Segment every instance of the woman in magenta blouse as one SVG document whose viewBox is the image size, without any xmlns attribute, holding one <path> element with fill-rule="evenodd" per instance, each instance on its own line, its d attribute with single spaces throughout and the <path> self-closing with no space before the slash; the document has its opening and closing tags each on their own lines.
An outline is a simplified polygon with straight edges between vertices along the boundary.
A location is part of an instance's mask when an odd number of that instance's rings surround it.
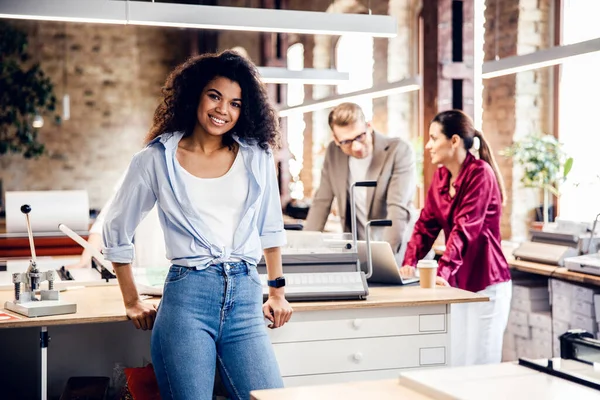
<svg viewBox="0 0 600 400">
<path fill-rule="evenodd" d="M 441 166 L 435 173 L 423 208 L 407 248 L 401 273 L 408 275 L 414 274 L 414 267 L 430 250 L 440 231 L 445 231 L 446 248 L 438 263 L 438 285 L 447 285 L 484 294 L 490 298 L 489 302 L 472 304 L 462 309 L 452 308 L 453 336 L 463 344 L 453 342 L 453 365 L 463 365 L 501 362 L 503 332 L 507 324 L 512 290 L 509 267 L 501 248 L 500 224 L 502 207 L 505 199 L 503 183 L 491 150 L 483 135 L 474 128 L 472 120 L 460 110 L 440 112 L 431 122 L 426 150 L 430 152 L 432 163 Z M 470 153 L 476 138 L 479 142 L 479 160 Z"/>
</svg>

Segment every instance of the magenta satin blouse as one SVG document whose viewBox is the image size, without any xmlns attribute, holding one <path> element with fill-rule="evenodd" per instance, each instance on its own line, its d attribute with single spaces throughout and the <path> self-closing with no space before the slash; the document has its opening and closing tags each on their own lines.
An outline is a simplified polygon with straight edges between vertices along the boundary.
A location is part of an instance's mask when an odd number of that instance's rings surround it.
<svg viewBox="0 0 600 400">
<path fill-rule="evenodd" d="M 431 248 L 441 229 L 445 231 L 446 249 L 439 262 L 438 275 L 447 280 L 451 286 L 475 292 L 482 290 L 491 285 L 510 280 L 509 267 L 501 248 L 500 224 L 502 204 L 500 190 L 492 168 L 487 162 L 477 159 L 469 153 L 454 184 L 456 192 L 452 199 L 449 194 L 449 186 L 450 172 L 444 167 L 439 168 L 435 173 L 426 199 L 425 206 L 415 227 L 406 251 L 403 265 L 416 266 L 417 261 L 425 256 Z"/>
</svg>

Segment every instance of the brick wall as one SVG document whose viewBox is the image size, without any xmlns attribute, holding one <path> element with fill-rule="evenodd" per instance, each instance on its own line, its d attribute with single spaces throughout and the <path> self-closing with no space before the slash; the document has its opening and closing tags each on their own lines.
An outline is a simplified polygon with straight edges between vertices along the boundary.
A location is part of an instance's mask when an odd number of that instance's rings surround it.
<svg viewBox="0 0 600 400">
<path fill-rule="evenodd" d="M 133 154 L 141 148 L 160 94 L 160 89 L 170 69 L 185 57 L 187 36 L 184 30 L 146 27 L 26 21 L 14 21 L 14 25 L 29 33 L 30 53 L 42 66 L 55 85 L 55 93 L 60 100 L 66 92 L 70 97 L 70 119 L 57 128 L 47 117 L 39 138 L 46 146 L 48 154 L 36 160 L 26 160 L 19 155 L 1 156 L 0 161 L 0 177 L 6 190 L 88 189 L 91 207 L 100 208 L 111 194 L 115 183 L 127 167 Z M 63 111 L 59 102 L 58 112 Z"/>
<path fill-rule="evenodd" d="M 515 128 L 515 111 L 516 101 L 515 96 L 516 74 L 484 80 L 482 129 L 495 154 L 507 190 L 507 200 L 503 212 L 501 227 L 502 237 L 511 237 L 511 216 L 513 212 L 513 187 L 512 162 L 508 159 L 499 155 L 498 151 L 511 145 Z M 516 54 L 517 44 L 519 12 L 519 0 L 508 0 L 500 2 L 493 0 L 487 0 L 485 14 L 485 23 L 484 60 L 488 61 L 509 56 Z"/>
<path fill-rule="evenodd" d="M 483 129 L 495 153 L 507 190 L 507 203 L 503 211 L 501 230 L 504 238 L 523 239 L 527 237 L 530 223 L 533 219 L 535 207 L 541 203 L 538 191 L 523 188 L 520 183 L 522 173 L 519 167 L 497 153 L 523 136 L 540 131 L 549 132 L 550 126 L 550 81 L 548 68 L 540 70 L 523 72 L 502 77 L 484 80 L 483 121 Z M 529 53 L 549 46 L 549 17 L 550 13 L 549 0 L 506 0 L 502 1 L 488 0 L 485 9 L 486 27 L 484 50 L 487 61 L 519 54 Z"/>
<path fill-rule="evenodd" d="M 514 139 L 518 140 L 529 135 L 539 133 L 551 133 L 551 110 L 550 112 L 551 102 L 549 89 L 551 81 L 549 68 L 516 73 L 515 106 L 516 114 Z M 550 0 L 521 0 L 518 28 L 517 54 L 525 54 L 549 47 L 550 39 L 549 26 Z M 540 192 L 534 189 L 522 187 L 520 183 L 522 172 L 520 167 L 513 165 L 513 203 L 519 207 L 513 207 L 511 217 L 512 237 L 518 239 L 524 239 L 528 237 L 528 227 L 534 216 L 533 210 L 542 202 Z"/>
</svg>

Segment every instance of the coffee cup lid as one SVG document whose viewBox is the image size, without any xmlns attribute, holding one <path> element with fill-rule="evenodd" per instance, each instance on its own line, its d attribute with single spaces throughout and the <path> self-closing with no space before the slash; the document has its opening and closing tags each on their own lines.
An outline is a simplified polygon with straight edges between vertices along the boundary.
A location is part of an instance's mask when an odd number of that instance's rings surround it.
<svg viewBox="0 0 600 400">
<path fill-rule="evenodd" d="M 419 262 L 418 260 L 417 267 L 420 268 L 437 268 L 438 266 L 438 265 L 436 260 L 420 260 Z"/>
</svg>

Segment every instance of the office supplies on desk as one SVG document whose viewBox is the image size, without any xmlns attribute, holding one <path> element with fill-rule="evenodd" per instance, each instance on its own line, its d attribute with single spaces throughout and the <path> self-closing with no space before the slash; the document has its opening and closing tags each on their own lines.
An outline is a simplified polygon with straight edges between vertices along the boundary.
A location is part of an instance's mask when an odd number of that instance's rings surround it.
<svg viewBox="0 0 600 400">
<path fill-rule="evenodd" d="M 28 231 L 26 224 L 22 217 L 20 210 L 21 205 L 28 204 L 35 212 L 36 217 L 31 222 L 31 229 L 36 235 L 44 233 L 58 234 L 57 227 L 59 223 L 68 224 L 74 230 L 82 233 L 88 231 L 89 223 L 89 207 L 87 190 L 71 190 L 69 191 L 22 191 L 6 192 L 6 236 L 15 235 L 26 236 Z"/>
<path fill-rule="evenodd" d="M 594 254 L 588 254 L 580 256 L 567 258 L 565 260 L 565 266 L 568 270 L 576 272 L 584 273 L 593 275 L 600 276 L 600 256 L 599 252 Z"/>
<path fill-rule="evenodd" d="M 523 242 L 513 253 L 516 258 L 524 260 L 559 266 L 565 266 L 565 259 L 567 258 L 596 252 L 600 247 L 600 237 L 596 231 L 596 225 L 597 219 L 592 225 L 591 230 L 588 223 L 557 219 L 556 223 L 545 226 L 543 230 L 530 230 L 530 241 Z"/>
<path fill-rule="evenodd" d="M 354 300 L 365 299 L 368 294 L 367 283 L 364 274 L 359 274 L 355 272 L 322 272 L 318 273 L 291 273 L 285 274 L 286 283 L 285 290 L 285 296 L 287 300 L 294 301 L 342 300 Z M 268 298 L 267 274 L 260 274 L 261 281 L 263 289 L 263 299 Z"/>
<path fill-rule="evenodd" d="M 576 256 L 577 254 L 577 249 L 571 247 L 537 242 L 526 241 L 520 244 L 518 248 L 514 250 L 513 255 L 516 259 L 520 259 L 525 261 L 529 261 L 558 266 L 563 266 L 565 258 Z"/>
<path fill-rule="evenodd" d="M 287 245 L 281 249 L 282 257 L 283 272 L 286 279 L 286 297 L 290 300 L 363 300 L 367 298 L 369 291 L 367 283 L 367 274 L 361 270 L 361 265 L 358 257 L 357 242 L 355 198 L 354 191 L 355 187 L 373 187 L 377 185 L 376 181 L 362 181 L 351 184 L 351 220 L 352 226 L 351 243 L 347 234 L 326 234 L 319 232 L 293 231 L 286 231 L 288 241 Z M 263 257 L 257 266 L 263 285 L 263 298 L 268 297 L 268 288 L 266 284 L 266 265 Z"/>
<path fill-rule="evenodd" d="M 282 256 L 283 273 L 286 279 L 285 295 L 288 300 L 302 301 L 309 300 L 350 300 L 365 299 L 368 294 L 368 288 L 364 272 L 358 269 L 358 254 L 348 234 L 335 234 L 316 232 L 294 231 L 286 231 L 287 237 L 287 245 L 281 248 Z M 265 299 L 268 295 L 266 264 L 263 257 L 257 266 L 263 285 L 263 295 Z"/>
<path fill-rule="evenodd" d="M 42 272 L 37 268 L 37 262 L 29 214 L 32 208 L 28 205 L 23 205 L 20 210 L 25 215 L 26 223 L 30 244 L 32 258 L 29 266 L 26 272 L 22 273 L 13 273 L 14 293 L 14 300 L 5 302 L 5 309 L 30 317 L 35 317 L 75 313 L 77 308 L 75 304 L 59 300 L 59 294 L 58 290 L 54 289 L 55 271 L 53 270 Z M 48 281 L 48 290 L 43 290 L 40 286 L 43 281 Z M 36 290 L 40 290 L 39 299 L 36 294 Z"/>
<path fill-rule="evenodd" d="M 69 270 L 66 269 L 64 265 L 57 270 L 57 272 L 61 280 L 65 281 L 68 280 L 74 280 L 73 276 L 72 275 Z"/>
</svg>

